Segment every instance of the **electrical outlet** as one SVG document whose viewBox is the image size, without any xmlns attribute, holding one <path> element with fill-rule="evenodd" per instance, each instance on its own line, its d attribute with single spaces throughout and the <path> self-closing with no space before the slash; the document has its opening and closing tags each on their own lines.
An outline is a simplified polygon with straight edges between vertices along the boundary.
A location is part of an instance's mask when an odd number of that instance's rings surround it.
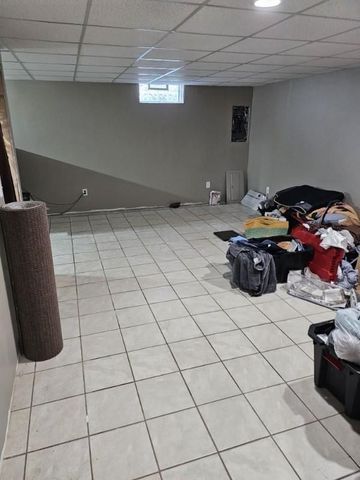
<svg viewBox="0 0 360 480">
<path fill-rule="evenodd" d="M 206 181 L 206 189 L 210 189 L 211 187 L 211 182 L 210 181 Z"/>
<path fill-rule="evenodd" d="M 82 196 L 87 197 L 88 195 L 88 190 L 87 188 L 83 188 L 82 191 Z"/>
</svg>

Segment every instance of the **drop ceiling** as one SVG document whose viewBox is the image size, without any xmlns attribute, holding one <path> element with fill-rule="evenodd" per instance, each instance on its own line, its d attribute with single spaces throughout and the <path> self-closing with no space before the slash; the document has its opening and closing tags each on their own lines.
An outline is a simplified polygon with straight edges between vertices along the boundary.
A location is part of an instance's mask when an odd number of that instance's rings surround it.
<svg viewBox="0 0 360 480">
<path fill-rule="evenodd" d="M 254 7 L 254 0 L 0 0 L 0 42 L 5 78 L 12 80 L 39 80 L 129 83 L 180 83 L 196 85 L 253 86 L 360 66 L 360 0 L 283 0 L 280 6 L 264 10 Z"/>
</svg>

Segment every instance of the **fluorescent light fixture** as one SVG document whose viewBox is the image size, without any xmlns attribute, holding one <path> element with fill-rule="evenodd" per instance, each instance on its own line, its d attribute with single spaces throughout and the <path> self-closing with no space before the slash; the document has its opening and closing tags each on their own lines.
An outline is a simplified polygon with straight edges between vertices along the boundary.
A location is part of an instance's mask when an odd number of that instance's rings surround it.
<svg viewBox="0 0 360 480">
<path fill-rule="evenodd" d="M 255 6 L 261 8 L 267 8 L 279 6 L 281 4 L 281 0 L 256 0 L 254 3 Z"/>
</svg>

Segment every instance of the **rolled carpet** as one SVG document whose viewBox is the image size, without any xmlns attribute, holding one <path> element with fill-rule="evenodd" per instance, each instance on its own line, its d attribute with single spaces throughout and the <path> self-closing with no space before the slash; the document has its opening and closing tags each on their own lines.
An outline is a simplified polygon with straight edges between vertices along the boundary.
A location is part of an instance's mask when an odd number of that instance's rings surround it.
<svg viewBox="0 0 360 480">
<path fill-rule="evenodd" d="M 6 204 L 0 208 L 0 216 L 16 313 L 20 334 L 21 350 L 25 357 L 34 361 L 45 361 L 55 356 L 63 349 L 63 343 L 54 271 L 47 214 L 45 204 L 41 202 L 15 202 Z"/>
</svg>

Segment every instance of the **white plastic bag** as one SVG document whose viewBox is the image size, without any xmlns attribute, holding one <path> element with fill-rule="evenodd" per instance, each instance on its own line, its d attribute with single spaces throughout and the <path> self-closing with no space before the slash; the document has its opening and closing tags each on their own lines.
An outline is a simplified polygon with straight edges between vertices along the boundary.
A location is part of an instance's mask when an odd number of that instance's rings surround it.
<svg viewBox="0 0 360 480">
<path fill-rule="evenodd" d="M 210 192 L 209 201 L 209 205 L 214 206 L 219 204 L 221 199 L 221 192 L 219 191 L 212 191 Z"/>
<path fill-rule="evenodd" d="M 331 332 L 332 341 L 334 345 L 334 349 L 336 354 L 339 358 L 350 362 L 355 363 L 360 365 L 360 340 L 355 337 L 349 333 L 339 329 L 336 329 Z"/>
</svg>

